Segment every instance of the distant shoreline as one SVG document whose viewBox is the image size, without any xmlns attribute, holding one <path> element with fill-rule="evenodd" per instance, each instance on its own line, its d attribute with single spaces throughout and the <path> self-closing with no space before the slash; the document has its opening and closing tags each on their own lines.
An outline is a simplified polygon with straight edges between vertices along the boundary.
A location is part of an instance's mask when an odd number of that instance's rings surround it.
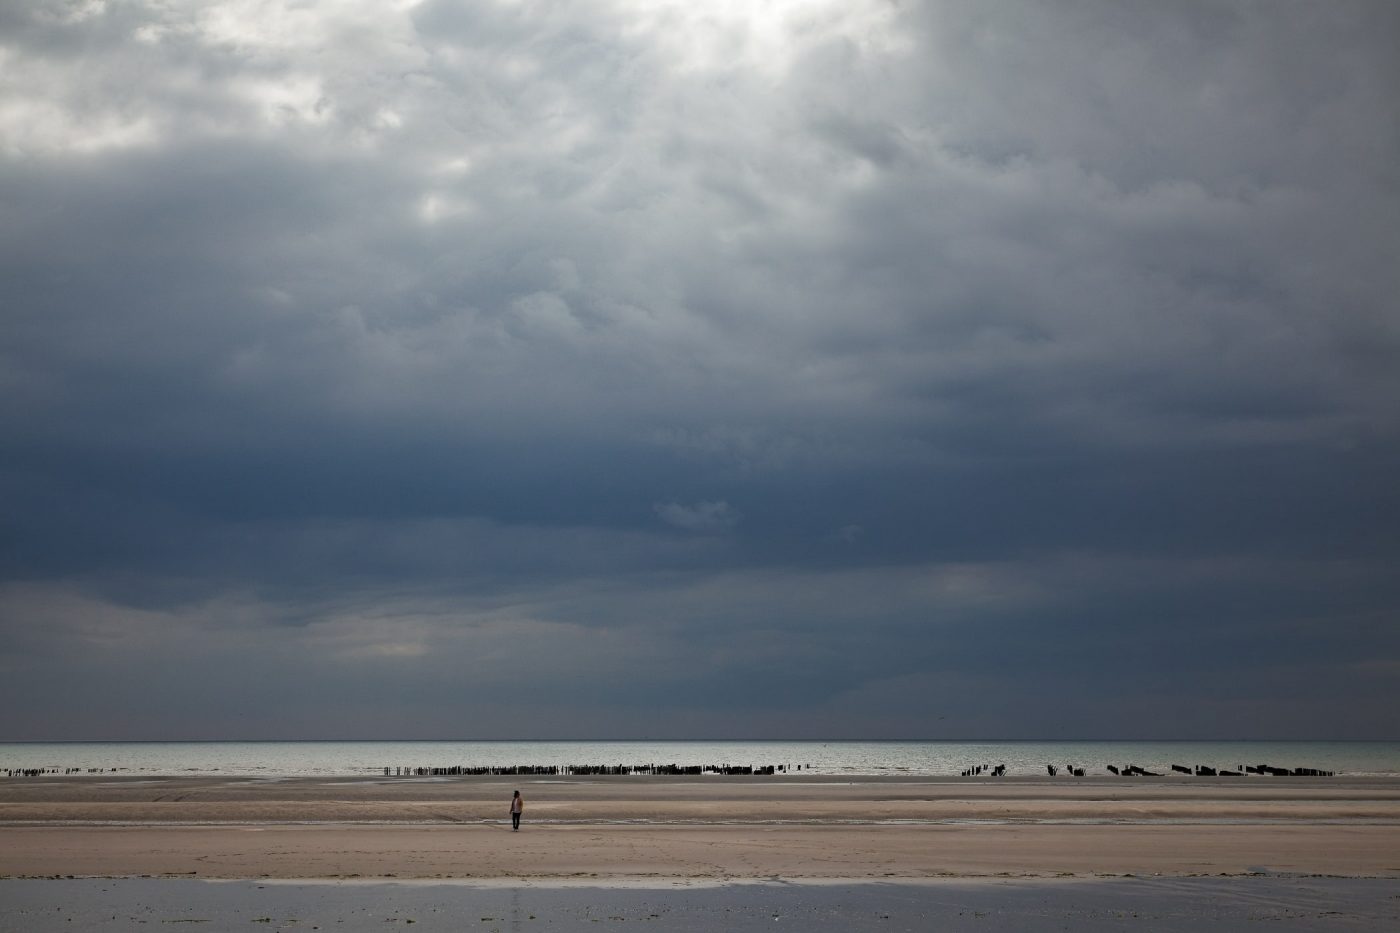
<svg viewBox="0 0 1400 933">
<path fill-rule="evenodd" d="M 0 779 L 0 825 L 71 822 L 88 824 L 263 823 L 471 823 L 499 819 L 500 799 L 521 788 L 529 799 L 530 820 L 560 823 L 783 824 L 1014 822 L 1023 823 L 1124 822 L 1400 822 L 1400 779 L 1383 777 L 1198 777 L 1176 774 L 1153 777 L 937 777 L 913 775 L 840 776 L 827 774 L 670 776 L 666 775 L 385 777 L 379 776 L 296 777 L 83 775 Z"/>
<path fill-rule="evenodd" d="M 770 768 L 776 773 L 827 774 L 841 776 L 913 775 L 924 777 L 954 777 L 974 769 L 992 770 L 1004 765 L 1009 776 L 1036 776 L 1073 767 L 1092 777 L 1131 767 L 1162 773 L 1174 767 L 1243 770 L 1261 765 L 1291 770 L 1301 768 L 1347 775 L 1400 776 L 1400 744 L 1379 741 L 1119 742 L 823 742 L 652 742 L 344 742 L 329 740 L 305 742 L 116 742 L 0 743 L 0 776 L 16 771 L 106 774 L 317 777 L 397 775 L 420 769 L 442 773 L 457 771 L 672 768 L 676 770 Z"/>
</svg>

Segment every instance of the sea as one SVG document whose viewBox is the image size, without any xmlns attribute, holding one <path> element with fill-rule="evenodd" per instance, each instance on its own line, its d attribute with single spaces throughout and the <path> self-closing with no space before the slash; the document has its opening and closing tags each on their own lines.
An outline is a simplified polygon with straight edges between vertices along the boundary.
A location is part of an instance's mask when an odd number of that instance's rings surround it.
<svg viewBox="0 0 1400 933">
<path fill-rule="evenodd" d="M 252 741 L 110 742 L 0 742 L 0 774 L 32 768 L 72 774 L 107 773 L 154 776 L 187 775 L 281 777 L 383 775 L 386 769 L 528 767 L 577 765 L 777 766 L 796 772 L 856 777 L 890 775 L 957 776 L 972 768 L 1005 765 L 1007 775 L 1045 775 L 1047 765 L 1084 768 L 1087 774 L 1108 774 L 1107 766 L 1134 766 L 1168 774 L 1172 764 L 1235 770 L 1247 765 L 1313 769 L 1357 776 L 1400 776 L 1400 741 L 988 741 L 982 742 L 638 741 L 443 741 Z"/>
</svg>

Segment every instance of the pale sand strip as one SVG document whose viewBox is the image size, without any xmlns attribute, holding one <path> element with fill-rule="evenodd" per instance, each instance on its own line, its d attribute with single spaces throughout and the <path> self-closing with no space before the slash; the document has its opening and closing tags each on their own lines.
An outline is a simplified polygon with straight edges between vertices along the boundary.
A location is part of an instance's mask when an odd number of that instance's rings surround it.
<svg viewBox="0 0 1400 933">
<path fill-rule="evenodd" d="M 1243 825 L 934 825 L 866 826 L 528 826 L 517 834 L 497 825 L 450 826 L 44 827 L 0 827 L 0 876 L 192 876 L 204 878 L 592 879 L 597 881 L 657 878 L 725 880 L 759 878 L 884 880 L 998 875 L 1073 876 L 1243 874 L 1263 871 L 1317 875 L 1400 878 L 1400 833 L 1391 826 Z"/>
</svg>

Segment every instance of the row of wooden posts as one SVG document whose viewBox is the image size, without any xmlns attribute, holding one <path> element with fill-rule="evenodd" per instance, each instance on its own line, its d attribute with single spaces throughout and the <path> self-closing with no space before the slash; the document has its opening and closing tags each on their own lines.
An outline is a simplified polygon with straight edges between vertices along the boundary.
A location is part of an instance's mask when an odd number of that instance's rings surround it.
<svg viewBox="0 0 1400 933">
<path fill-rule="evenodd" d="M 692 765 L 684 766 L 673 764 L 606 765 L 431 766 L 383 767 L 384 776 L 543 776 L 656 775 L 699 775 L 703 774 L 736 775 L 771 775 L 789 772 L 791 765 Z M 803 765 L 798 765 L 795 770 L 802 770 Z"/>
<path fill-rule="evenodd" d="M 1174 764 L 1170 766 L 1172 771 L 1189 775 L 1209 777 L 1221 776 L 1226 777 L 1236 777 L 1251 774 L 1281 776 L 1330 777 L 1335 776 L 1335 771 L 1306 768 L 1281 768 L 1263 764 L 1259 765 L 1240 765 L 1237 770 L 1215 768 L 1203 765 L 1191 767 Z M 1158 773 L 1147 771 L 1135 765 L 1130 765 L 1121 769 L 1109 764 L 1108 771 L 1121 776 L 1144 776 L 1151 777 L 1162 776 Z"/>
<path fill-rule="evenodd" d="M 1220 769 L 1198 764 L 1194 768 L 1173 764 L 1170 770 L 1183 774 L 1206 777 L 1225 776 L 1242 776 L 1249 774 L 1280 776 L 1335 777 L 1335 771 L 1306 768 L 1281 768 L 1268 765 L 1241 765 L 1238 770 Z M 1123 777 L 1160 777 L 1161 773 L 1149 771 L 1136 765 L 1118 766 L 1110 764 L 1105 767 L 1112 774 Z M 1007 773 L 1007 765 L 1001 764 L 995 766 L 979 765 L 963 770 L 959 776 L 972 777 L 987 775 L 993 777 L 1004 777 Z M 1067 776 L 1085 777 L 1086 769 L 1066 764 L 1062 769 Z M 1059 766 L 1051 764 L 1046 766 L 1048 775 L 1055 778 L 1062 770 Z"/>
</svg>

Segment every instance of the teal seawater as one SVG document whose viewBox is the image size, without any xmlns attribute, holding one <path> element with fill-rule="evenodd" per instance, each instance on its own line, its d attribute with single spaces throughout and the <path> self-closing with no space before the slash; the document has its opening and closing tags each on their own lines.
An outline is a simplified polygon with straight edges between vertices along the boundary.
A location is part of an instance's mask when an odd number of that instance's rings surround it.
<svg viewBox="0 0 1400 933">
<path fill-rule="evenodd" d="M 119 773 L 154 775 L 200 774 L 278 777 L 282 776 L 382 774 L 382 768 L 590 764 L 785 765 L 817 773 L 855 776 L 900 774 L 950 776 L 976 765 L 1006 765 L 1009 775 L 1044 775 L 1047 764 L 1083 766 L 1089 774 L 1107 774 L 1106 765 L 1133 765 L 1167 773 L 1171 764 L 1228 768 L 1257 764 L 1318 769 L 1353 775 L 1400 775 L 1400 742 L 1261 741 L 1203 742 L 1088 741 L 1084 742 L 750 742 L 698 741 L 558 742 L 536 741 L 276 741 L 272 742 L 44 742 L 0 743 L 0 769 L 119 769 Z"/>
</svg>

